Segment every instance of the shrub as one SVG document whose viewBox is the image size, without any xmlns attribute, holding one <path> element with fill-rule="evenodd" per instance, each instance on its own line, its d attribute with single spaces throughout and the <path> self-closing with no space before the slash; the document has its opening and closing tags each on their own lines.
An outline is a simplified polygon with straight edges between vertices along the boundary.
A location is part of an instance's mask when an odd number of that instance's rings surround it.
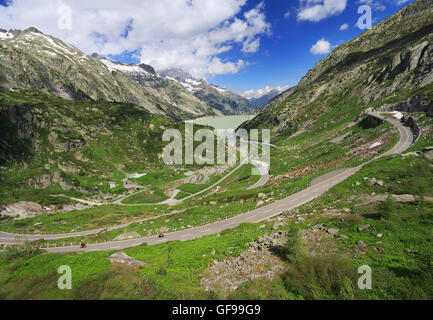
<svg viewBox="0 0 433 320">
<path fill-rule="evenodd" d="M 293 230 L 289 233 L 287 242 L 284 249 L 285 249 L 285 257 L 288 261 L 292 262 L 296 260 L 299 256 L 301 251 L 301 245 L 300 228 L 296 225 Z"/>
<path fill-rule="evenodd" d="M 396 206 L 395 202 L 391 196 L 388 196 L 385 200 L 380 202 L 377 207 L 380 217 L 388 220 L 396 210 Z"/>
<path fill-rule="evenodd" d="M 40 253 L 40 242 L 27 242 L 21 245 L 7 247 L 7 250 L 5 255 L 4 258 L 6 262 L 12 262 L 20 258 L 28 257 L 36 254 Z"/>
<path fill-rule="evenodd" d="M 353 298 L 352 292 L 356 282 L 356 268 L 347 261 L 334 256 L 316 256 L 314 257 L 301 257 L 292 264 L 288 272 L 283 277 L 284 283 L 287 291 L 294 293 L 298 297 L 306 299 L 332 299 Z"/>
</svg>

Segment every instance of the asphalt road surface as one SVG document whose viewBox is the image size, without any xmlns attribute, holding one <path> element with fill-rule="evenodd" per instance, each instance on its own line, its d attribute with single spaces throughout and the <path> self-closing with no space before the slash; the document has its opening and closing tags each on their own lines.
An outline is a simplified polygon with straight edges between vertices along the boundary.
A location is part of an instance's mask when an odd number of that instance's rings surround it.
<svg viewBox="0 0 433 320">
<path fill-rule="evenodd" d="M 48 248 L 47 251 L 55 253 L 63 253 L 83 251 L 87 252 L 92 251 L 115 250 L 119 250 L 137 246 L 145 243 L 151 245 L 178 240 L 183 241 L 195 239 L 207 235 L 216 234 L 226 229 L 234 229 L 242 223 L 257 223 L 279 215 L 284 211 L 296 208 L 321 196 L 330 189 L 348 178 L 357 172 L 366 164 L 383 156 L 402 153 L 410 147 L 414 140 L 411 130 L 394 118 L 384 117 L 377 113 L 370 113 L 370 115 L 391 123 L 396 126 L 400 133 L 400 140 L 393 148 L 382 155 L 357 167 L 353 168 L 340 169 L 332 173 L 327 173 L 323 179 L 316 180 L 318 182 L 299 192 L 286 198 L 237 216 L 225 220 L 212 223 L 203 226 L 187 229 L 166 234 L 164 238 L 159 238 L 158 236 L 146 237 L 122 241 L 93 244 L 84 249 L 77 247 L 66 247 Z M 97 233 L 103 230 L 110 230 L 123 228 L 126 225 L 114 227 L 67 234 L 49 235 L 31 235 L 25 236 L 0 232 L 0 243 L 7 244 L 22 242 L 23 240 L 32 241 L 40 239 L 52 240 L 83 236 Z M 19 241 L 16 237 L 20 237 Z"/>
</svg>

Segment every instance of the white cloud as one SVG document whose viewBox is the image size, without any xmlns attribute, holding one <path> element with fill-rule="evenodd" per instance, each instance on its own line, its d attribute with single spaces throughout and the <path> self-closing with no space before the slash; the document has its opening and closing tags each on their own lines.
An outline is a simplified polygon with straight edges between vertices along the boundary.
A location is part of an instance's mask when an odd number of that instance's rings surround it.
<svg viewBox="0 0 433 320">
<path fill-rule="evenodd" d="M 360 5 L 361 4 L 364 4 L 369 6 L 374 10 L 378 11 L 382 11 L 386 10 L 385 4 L 384 6 L 379 0 L 359 0 Z M 402 1 L 409 1 L 407 0 L 399 0 Z"/>
<path fill-rule="evenodd" d="M 345 24 L 341 25 L 339 30 L 342 31 L 346 30 L 350 27 L 349 26 L 346 22 Z"/>
<path fill-rule="evenodd" d="M 278 90 L 280 93 L 288 89 L 288 86 L 286 86 L 280 87 L 282 86 L 274 87 L 267 86 L 263 89 L 253 90 L 244 91 L 246 92 L 242 93 L 242 96 L 247 99 L 259 98 L 269 93 L 274 90 Z"/>
<path fill-rule="evenodd" d="M 289 18 L 291 16 L 291 12 L 289 11 L 288 11 L 284 14 L 284 18 Z"/>
<path fill-rule="evenodd" d="M 310 21 L 317 22 L 322 20 L 331 16 L 337 15 L 343 12 L 346 8 L 347 4 L 347 0 L 300 0 L 300 9 L 297 16 L 299 21 Z"/>
<path fill-rule="evenodd" d="M 244 43 L 244 45 L 241 51 L 246 53 L 250 53 L 257 52 L 260 46 L 260 38 L 256 38 L 256 39 L 251 41 L 251 42 Z"/>
<path fill-rule="evenodd" d="M 120 1 L 96 0 L 76 0 L 72 1 L 56 0 L 14 0 L 9 7 L 0 9 L 0 28 L 11 29 L 23 29 L 32 26 L 72 44 L 87 53 L 97 52 L 106 55 L 138 50 L 142 63 L 152 64 L 156 69 L 180 67 L 200 77 L 216 74 L 235 73 L 248 64 L 242 60 L 222 60 L 218 55 L 232 50 L 239 45 L 244 53 L 256 52 L 259 48 L 261 35 L 270 34 L 270 25 L 266 20 L 263 3 L 241 14 L 240 13 L 247 0 L 212 0 L 202 1 L 180 0 L 124 0 Z M 61 30 L 58 25 L 58 8 L 65 4 L 71 7 L 72 17 L 72 30 Z M 128 38 L 123 37 L 129 25 Z"/>
<path fill-rule="evenodd" d="M 327 54 L 331 52 L 331 43 L 323 38 L 319 40 L 311 47 L 310 52 L 314 55 L 316 55 Z"/>
<path fill-rule="evenodd" d="M 410 0 L 398 0 L 397 3 L 398 6 L 402 5 L 408 2 Z"/>
</svg>

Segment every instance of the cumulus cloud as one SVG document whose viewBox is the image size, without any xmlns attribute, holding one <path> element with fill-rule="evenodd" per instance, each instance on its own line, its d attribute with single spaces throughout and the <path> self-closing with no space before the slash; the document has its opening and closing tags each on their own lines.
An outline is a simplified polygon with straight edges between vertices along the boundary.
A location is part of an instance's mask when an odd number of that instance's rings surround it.
<svg viewBox="0 0 433 320">
<path fill-rule="evenodd" d="M 138 52 L 141 62 L 150 64 L 159 70 L 174 67 L 184 68 L 195 76 L 201 77 L 218 74 L 235 73 L 249 64 L 244 60 L 227 60 L 217 56 L 228 52 L 239 46 L 242 52 L 247 53 L 256 52 L 260 46 L 260 37 L 270 33 L 270 25 L 266 20 L 263 3 L 241 14 L 247 0 L 214 0 L 202 1 L 180 0 L 125 0 L 119 1 L 97 0 L 76 0 L 72 1 L 56 0 L 15 0 L 8 7 L 0 9 L 0 27 L 7 29 L 15 28 L 22 29 L 32 26 L 72 44 L 87 53 L 97 52 L 106 55 L 115 55 L 127 52 Z M 72 29 L 59 28 L 59 7 L 66 5 L 71 8 L 72 20 Z"/>
<path fill-rule="evenodd" d="M 339 30 L 342 31 L 346 30 L 350 27 L 349 26 L 346 22 L 345 24 L 341 25 Z"/>
<path fill-rule="evenodd" d="M 331 43 L 323 38 L 319 40 L 311 47 L 310 52 L 314 55 L 316 55 L 327 54 L 331 52 Z"/>
<path fill-rule="evenodd" d="M 242 96 L 246 98 L 247 99 L 259 98 L 269 93 L 274 90 L 279 90 L 277 91 L 282 92 L 288 89 L 288 86 L 280 87 L 282 86 L 274 87 L 266 86 L 265 88 L 256 90 L 249 90 L 242 93 Z"/>
<path fill-rule="evenodd" d="M 347 4 L 347 0 L 300 0 L 300 8 L 297 17 L 299 21 L 310 21 L 317 22 L 327 18 L 331 16 L 337 15 L 343 12 L 346 8 Z"/>
<path fill-rule="evenodd" d="M 398 0 L 397 3 L 398 7 L 399 6 L 408 2 L 410 0 Z"/>
<path fill-rule="evenodd" d="M 291 13 L 292 12 L 288 11 L 284 14 L 284 18 L 289 18 L 291 14 Z"/>
</svg>

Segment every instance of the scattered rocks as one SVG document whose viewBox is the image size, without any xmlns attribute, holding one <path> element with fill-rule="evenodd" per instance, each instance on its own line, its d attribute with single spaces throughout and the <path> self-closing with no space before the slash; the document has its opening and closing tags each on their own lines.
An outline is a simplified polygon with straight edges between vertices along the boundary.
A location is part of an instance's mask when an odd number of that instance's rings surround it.
<svg viewBox="0 0 433 320">
<path fill-rule="evenodd" d="M 159 228 L 159 232 L 163 233 L 171 231 L 170 230 L 170 228 L 166 226 L 163 226 Z"/>
<path fill-rule="evenodd" d="M 382 180 L 377 180 L 376 178 L 373 178 L 369 179 L 369 182 L 371 186 L 382 186 L 384 185 L 384 181 Z"/>
<path fill-rule="evenodd" d="M 382 238 L 383 236 L 383 234 L 379 233 L 378 235 L 377 233 L 377 238 Z"/>
<path fill-rule="evenodd" d="M 325 232 L 334 236 L 338 234 L 339 233 L 339 229 L 335 228 L 328 228 L 326 227 L 322 224 L 317 224 L 319 225 L 315 225 L 311 230 L 320 230 Z"/>
<path fill-rule="evenodd" d="M 333 228 L 329 228 L 327 231 L 329 234 L 334 235 L 338 234 L 339 230 L 340 229 Z"/>
<path fill-rule="evenodd" d="M 213 260 L 210 263 L 210 268 L 200 282 L 202 287 L 207 291 L 221 288 L 226 291 L 236 290 L 242 283 L 262 278 L 271 279 L 277 275 L 286 272 L 286 265 L 274 253 L 278 247 L 284 245 L 287 241 L 287 232 L 279 232 L 270 235 L 266 235 L 261 237 L 256 241 L 247 244 L 248 250 L 241 253 L 239 257 L 221 261 Z"/>
<path fill-rule="evenodd" d="M 409 152 L 401 155 L 403 158 L 411 156 L 419 157 L 419 152 Z"/>
<path fill-rule="evenodd" d="M 428 160 L 433 161 L 433 151 L 429 151 L 429 152 L 424 153 L 424 155 Z"/>
<path fill-rule="evenodd" d="M 86 142 L 81 140 L 75 139 L 71 141 L 63 142 L 59 137 L 58 133 L 54 131 L 52 131 L 49 135 L 48 139 L 51 144 L 53 145 L 55 152 L 60 152 L 58 153 L 67 152 L 73 151 L 75 150 L 84 147 L 86 144 Z"/>
<path fill-rule="evenodd" d="M 391 195 L 394 201 L 402 203 L 412 203 L 416 201 L 415 196 L 408 194 L 404 194 L 400 195 Z"/>
<path fill-rule="evenodd" d="M 299 214 L 300 210 L 299 212 L 299 209 L 293 209 L 291 210 L 286 210 L 282 212 L 282 215 L 286 215 L 291 216 L 298 214 Z"/>
<path fill-rule="evenodd" d="M 305 222 L 305 219 L 303 217 L 299 217 L 296 219 L 296 223 L 300 223 Z"/>
<path fill-rule="evenodd" d="M 395 202 L 404 203 L 411 203 L 416 202 L 416 199 L 414 195 L 407 194 L 397 195 L 392 194 L 390 195 L 383 194 L 375 195 L 371 194 L 373 195 L 368 195 L 357 197 L 352 198 L 354 199 L 363 200 L 365 201 L 360 204 L 356 205 L 356 207 L 358 207 L 376 203 L 377 202 L 384 201 L 389 197 L 391 197 Z"/>
<path fill-rule="evenodd" d="M 129 189 L 135 189 L 142 188 L 142 187 L 135 183 L 131 181 L 127 178 L 126 178 L 123 180 L 122 181 L 124 188 Z"/>
<path fill-rule="evenodd" d="M 117 187 L 119 185 L 113 182 L 109 182 L 110 189 L 113 189 Z"/>
<path fill-rule="evenodd" d="M 370 225 L 368 224 L 364 225 L 362 225 L 358 226 L 357 230 L 358 232 L 362 232 L 362 231 L 367 229 L 370 228 Z"/>
<path fill-rule="evenodd" d="M 338 239 L 342 239 L 342 240 L 350 238 L 344 235 L 340 234 L 336 236 Z"/>
<path fill-rule="evenodd" d="M 142 266 L 147 264 L 143 262 L 135 259 L 129 256 L 125 253 L 121 251 L 120 251 L 113 254 L 109 257 L 107 258 L 109 259 L 111 263 L 118 263 L 131 265 Z"/>
<path fill-rule="evenodd" d="M 280 245 L 280 246 L 284 245 L 287 240 L 287 238 L 288 232 L 284 231 L 279 232 L 268 235 L 263 236 L 261 237 L 256 241 L 247 244 L 247 247 L 249 251 L 255 251 L 260 252 L 262 251 L 271 249 L 273 247 Z"/>
<path fill-rule="evenodd" d="M 360 240 L 357 242 L 357 246 L 363 248 L 367 246 L 362 240 Z"/>
<path fill-rule="evenodd" d="M 129 232 L 122 234 L 118 236 L 113 240 L 115 241 L 120 241 L 132 239 L 138 238 L 141 236 L 136 232 Z"/>
<path fill-rule="evenodd" d="M 383 144 L 382 141 L 378 141 L 369 146 L 370 151 L 371 150 L 376 148 L 382 145 Z"/>
</svg>

